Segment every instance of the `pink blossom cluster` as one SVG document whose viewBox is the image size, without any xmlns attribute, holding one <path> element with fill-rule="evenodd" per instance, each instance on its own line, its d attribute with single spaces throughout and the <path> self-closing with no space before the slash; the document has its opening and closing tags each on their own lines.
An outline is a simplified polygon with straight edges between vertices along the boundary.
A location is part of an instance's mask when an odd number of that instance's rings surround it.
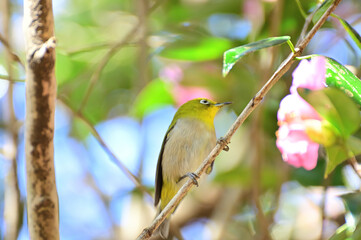
<svg viewBox="0 0 361 240">
<path fill-rule="evenodd" d="M 297 89 L 298 87 L 305 88 L 312 90 L 318 90 L 325 87 L 326 65 L 326 59 L 323 57 L 315 57 L 310 60 L 302 60 L 293 73 L 293 80 L 289 95 L 282 99 L 277 115 L 279 128 L 276 134 L 277 138 L 276 144 L 282 155 L 284 161 L 296 167 L 302 167 L 308 170 L 314 169 L 317 164 L 319 144 L 311 140 L 310 136 L 308 134 L 307 128 L 312 124 L 321 125 L 321 117 L 312 106 L 299 96 Z"/>
</svg>

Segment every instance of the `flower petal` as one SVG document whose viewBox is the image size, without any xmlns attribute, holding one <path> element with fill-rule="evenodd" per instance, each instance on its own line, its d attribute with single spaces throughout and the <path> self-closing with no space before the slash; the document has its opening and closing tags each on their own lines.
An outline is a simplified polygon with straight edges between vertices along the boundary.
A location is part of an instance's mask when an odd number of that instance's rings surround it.
<svg viewBox="0 0 361 240">
<path fill-rule="evenodd" d="M 293 73 L 293 81 L 290 90 L 291 94 L 297 94 L 297 88 L 299 87 L 306 88 L 312 90 L 318 90 L 324 88 L 326 85 L 325 81 L 326 71 L 326 59 L 320 56 L 318 57 L 313 57 L 310 61 L 306 60 L 302 60 L 298 66 Z"/>
<path fill-rule="evenodd" d="M 279 122 L 284 122 L 301 121 L 307 119 L 313 119 L 320 120 L 321 118 L 314 108 L 298 95 L 294 94 L 291 94 L 284 97 L 280 103 L 280 106 L 278 111 L 277 116 Z"/>
</svg>

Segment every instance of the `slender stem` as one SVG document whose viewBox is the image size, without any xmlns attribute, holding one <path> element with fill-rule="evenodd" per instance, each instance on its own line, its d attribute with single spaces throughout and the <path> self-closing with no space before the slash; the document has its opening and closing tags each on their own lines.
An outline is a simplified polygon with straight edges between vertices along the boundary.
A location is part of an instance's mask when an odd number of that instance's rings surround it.
<svg viewBox="0 0 361 240">
<path fill-rule="evenodd" d="M 342 0 L 335 0 L 332 4 L 321 17 L 319 20 L 303 39 L 296 45 L 295 52 L 290 53 L 288 57 L 283 62 L 276 71 L 266 83 L 247 105 L 228 131 L 224 137 L 224 141 L 219 141 L 211 152 L 195 172 L 196 175 L 201 176 L 220 153 L 240 126 L 253 111 L 261 102 L 267 93 L 272 87 L 289 69 L 295 60 L 295 57 L 299 57 L 312 38 L 326 20 L 327 18 L 340 2 Z M 189 179 L 186 182 L 159 215 L 155 218 L 150 226 L 144 229 L 137 239 L 138 240 L 150 238 L 152 234 L 160 225 L 165 219 L 182 200 L 194 185 L 193 181 Z"/>
<path fill-rule="evenodd" d="M 13 83 L 15 82 L 24 83 L 25 83 L 25 80 L 21 79 L 14 79 L 12 76 L 8 75 L 4 75 L 0 74 L 0 80 L 3 79 L 3 80 L 7 80 Z"/>
<path fill-rule="evenodd" d="M 141 182 L 138 177 L 135 176 L 123 163 L 113 152 L 108 146 L 90 121 L 80 113 L 71 108 L 66 102 L 65 100 L 61 99 L 57 99 L 74 114 L 73 115 L 81 120 L 89 129 L 92 134 L 103 148 L 107 154 L 111 157 L 112 162 L 116 164 L 131 181 L 143 192 L 147 194 L 151 197 L 153 197 L 152 196 L 151 192 L 142 185 Z"/>
<path fill-rule="evenodd" d="M 118 42 L 113 45 L 104 56 L 98 64 L 90 79 L 90 82 L 83 98 L 78 109 L 78 112 L 82 112 L 89 99 L 89 98 L 94 87 L 98 81 L 103 70 L 109 61 L 114 55 L 116 53 L 122 48 L 129 43 L 129 42 L 141 28 L 141 27 L 143 23 L 142 21 L 138 21 L 133 27 L 125 36 L 125 37 Z M 149 13 L 154 10 L 159 6 L 159 2 L 162 2 L 162 0 L 158 0 L 148 11 Z"/>
<path fill-rule="evenodd" d="M 287 39 L 287 44 L 288 44 L 292 52 L 295 53 L 295 49 L 293 44 L 290 39 L 288 41 Z"/>
<path fill-rule="evenodd" d="M 317 9 L 315 9 L 310 15 L 309 14 L 305 20 L 305 22 L 301 31 L 297 44 L 299 44 L 299 43 L 303 38 L 304 40 L 305 35 L 307 34 L 307 30 L 308 30 L 310 24 L 311 24 L 313 17 L 317 11 Z"/>
<path fill-rule="evenodd" d="M 17 119 L 15 115 L 15 111 L 13 101 L 14 91 L 13 72 L 14 74 L 13 63 L 14 59 L 10 44 L 10 35 L 11 23 L 10 19 L 11 13 L 11 0 L 4 0 L 2 7 L 4 17 L 3 22 L 4 35 L 3 39 L 7 44 L 5 51 L 6 66 L 10 83 L 7 94 L 8 112 L 9 112 L 7 120 L 7 130 L 10 134 L 9 149 L 11 149 L 7 155 L 10 162 L 10 167 L 6 175 L 4 191 L 4 220 L 6 228 L 4 236 L 4 240 L 16 240 L 18 236 L 19 228 L 21 221 L 21 216 L 22 212 L 21 209 L 20 194 L 17 176 L 17 167 L 18 145 L 18 132 Z"/>
<path fill-rule="evenodd" d="M 306 19 L 307 19 L 307 15 L 308 16 L 304 10 L 301 3 L 300 4 L 300 0 L 295 0 L 298 7 L 302 16 Z"/>
<path fill-rule="evenodd" d="M 320 56 L 316 54 L 312 54 L 310 55 L 302 56 L 294 58 L 296 59 L 294 60 L 298 60 L 298 61 L 306 59 L 310 59 L 317 56 Z"/>
<path fill-rule="evenodd" d="M 25 68 L 24 64 L 22 62 L 18 56 L 18 55 L 15 54 L 12 49 L 9 43 L 6 38 L 7 37 L 5 37 L 0 34 L 0 41 L 8 51 L 10 53 L 8 53 L 12 61 L 16 61 L 17 62 L 24 68 Z"/>
<path fill-rule="evenodd" d="M 117 43 L 111 48 L 109 50 L 97 65 L 97 66 L 90 79 L 90 82 L 83 98 L 80 104 L 78 111 L 79 113 L 82 112 L 89 99 L 91 93 L 95 85 L 98 81 L 103 70 L 109 61 L 114 55 L 116 53 L 124 46 L 126 45 L 128 41 L 130 41 L 137 32 L 140 26 L 140 22 L 138 22 L 128 33 L 122 40 Z"/>
</svg>

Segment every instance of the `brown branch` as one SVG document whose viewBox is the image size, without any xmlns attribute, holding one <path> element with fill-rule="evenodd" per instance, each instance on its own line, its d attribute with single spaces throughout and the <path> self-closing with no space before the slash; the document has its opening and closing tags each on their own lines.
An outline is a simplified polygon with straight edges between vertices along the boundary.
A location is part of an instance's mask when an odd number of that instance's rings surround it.
<svg viewBox="0 0 361 240">
<path fill-rule="evenodd" d="M 324 14 L 300 43 L 295 46 L 295 51 L 290 54 L 266 83 L 247 105 L 228 131 L 223 139 L 225 141 L 219 141 L 211 152 L 195 172 L 196 175 L 201 176 L 223 149 L 240 126 L 245 120 L 261 102 L 267 93 L 272 87 L 289 69 L 295 60 L 295 57 L 299 57 L 304 49 L 326 20 L 327 18 L 340 2 L 342 0 L 335 0 L 334 2 Z M 164 220 L 182 200 L 193 186 L 194 184 L 192 180 L 188 179 L 186 183 L 181 188 L 169 203 L 155 219 L 149 227 L 144 229 L 137 239 L 139 240 L 144 239 L 148 239 Z"/>
<path fill-rule="evenodd" d="M 26 66 L 26 94 L 25 143 L 26 169 L 28 226 L 30 238 L 40 240 L 59 240 L 59 215 L 58 198 L 55 180 L 54 157 L 54 122 L 56 91 L 55 66 L 55 49 L 54 24 L 51 0 L 24 0 L 24 21 L 27 65 Z"/>
<path fill-rule="evenodd" d="M 117 165 L 120 169 L 142 192 L 147 194 L 148 195 L 152 198 L 152 193 L 146 188 L 141 184 L 141 182 L 138 177 L 133 174 L 113 152 L 108 146 L 98 132 L 90 121 L 84 116 L 80 113 L 71 108 L 69 104 L 67 104 L 65 100 L 58 98 L 61 102 L 66 107 L 71 111 L 73 115 L 81 120 L 89 129 L 91 133 L 96 139 L 102 147 L 106 153 L 110 156 L 113 163 Z"/>
<path fill-rule="evenodd" d="M 4 215 L 5 229 L 4 240 L 17 240 L 19 229 L 21 225 L 21 216 L 22 214 L 20 198 L 20 192 L 17 177 L 17 167 L 18 143 L 18 126 L 13 103 L 14 86 L 13 85 L 13 69 L 12 64 L 14 60 L 14 54 L 12 53 L 10 44 L 9 44 L 11 24 L 10 18 L 11 14 L 11 5 L 10 0 L 5 0 L 2 5 L 3 15 L 4 16 L 3 21 L 4 37 L 0 36 L 1 41 L 6 43 L 5 52 L 6 66 L 10 82 L 7 97 L 9 116 L 7 120 L 7 128 L 11 135 L 10 144 L 9 143 L 11 151 L 8 151 L 7 157 L 10 161 L 10 168 L 5 179 L 4 196 Z"/>
</svg>

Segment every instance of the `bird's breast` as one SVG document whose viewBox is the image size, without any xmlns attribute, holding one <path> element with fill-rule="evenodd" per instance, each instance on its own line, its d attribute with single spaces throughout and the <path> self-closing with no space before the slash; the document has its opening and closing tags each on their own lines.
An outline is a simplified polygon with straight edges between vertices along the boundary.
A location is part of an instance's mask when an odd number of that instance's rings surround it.
<svg viewBox="0 0 361 240">
<path fill-rule="evenodd" d="M 163 177 L 167 181 L 178 181 L 179 178 L 189 172 L 193 172 L 198 168 L 201 163 L 207 156 L 216 144 L 216 139 L 214 127 L 211 128 L 199 120 L 193 119 L 179 119 L 169 134 L 164 148 L 162 164 L 163 173 Z"/>
</svg>

